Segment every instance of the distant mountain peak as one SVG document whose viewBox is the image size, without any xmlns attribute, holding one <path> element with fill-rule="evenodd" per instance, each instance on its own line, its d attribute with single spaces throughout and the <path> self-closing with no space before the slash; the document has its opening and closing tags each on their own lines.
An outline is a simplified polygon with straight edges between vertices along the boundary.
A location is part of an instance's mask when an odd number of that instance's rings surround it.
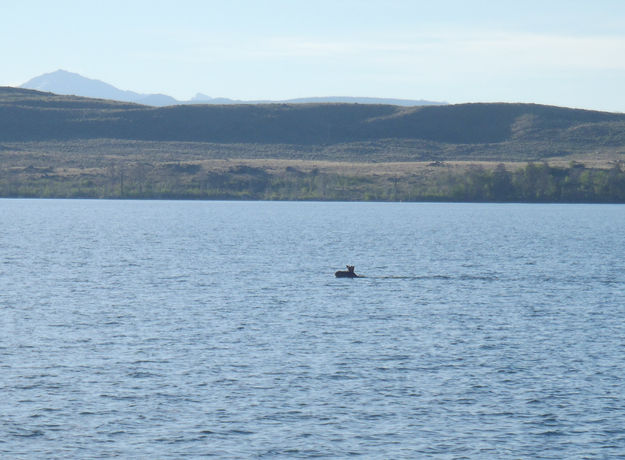
<svg viewBox="0 0 625 460">
<path fill-rule="evenodd" d="M 202 93 L 198 92 L 191 100 L 192 101 L 210 101 L 213 99 L 212 97 Z"/>
<path fill-rule="evenodd" d="M 219 97 L 211 97 L 199 92 L 189 101 L 180 101 L 170 96 L 162 94 L 144 94 L 131 91 L 120 90 L 114 86 L 99 80 L 85 77 L 80 74 L 61 69 L 35 77 L 22 84 L 20 88 L 49 92 L 64 95 L 73 95 L 93 98 L 136 103 L 153 106 L 164 106 L 184 104 L 246 104 L 269 103 L 344 103 L 377 104 L 411 106 L 434 105 L 445 105 L 447 102 L 436 102 L 421 100 L 414 100 L 362 97 L 318 97 L 293 99 L 278 101 L 265 100 L 245 101 Z"/>
<path fill-rule="evenodd" d="M 64 86 L 70 83 L 75 83 L 82 80 L 94 81 L 75 73 L 73 73 L 59 68 L 58 70 L 35 77 L 29 80 L 20 86 L 21 88 L 48 91 L 52 87 Z"/>
<path fill-rule="evenodd" d="M 53 75 L 57 74 L 62 75 L 69 75 L 82 78 L 86 78 L 87 77 L 82 77 L 80 74 L 72 72 L 63 69 L 58 69 L 58 70 L 43 75 Z"/>
<path fill-rule="evenodd" d="M 137 102 L 143 95 L 130 91 L 124 91 L 102 81 L 85 77 L 79 74 L 60 69 L 59 70 L 33 78 L 20 86 L 22 88 L 50 92 L 65 95 L 73 95 L 93 98 L 106 99 L 128 102 Z"/>
</svg>

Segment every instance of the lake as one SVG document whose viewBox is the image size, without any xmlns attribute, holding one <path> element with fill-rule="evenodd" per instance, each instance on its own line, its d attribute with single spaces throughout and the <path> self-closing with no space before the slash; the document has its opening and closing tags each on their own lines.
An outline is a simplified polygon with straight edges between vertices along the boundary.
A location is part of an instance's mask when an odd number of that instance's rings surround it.
<svg viewBox="0 0 625 460">
<path fill-rule="evenodd" d="M 0 200 L 0 456 L 8 458 L 304 458 L 308 457 L 419 458 L 612 458 L 625 452 L 625 205 L 586 205 L 368 203 L 13 200 Z M 353 264 L 364 279 L 335 279 L 334 272 Z"/>
</svg>

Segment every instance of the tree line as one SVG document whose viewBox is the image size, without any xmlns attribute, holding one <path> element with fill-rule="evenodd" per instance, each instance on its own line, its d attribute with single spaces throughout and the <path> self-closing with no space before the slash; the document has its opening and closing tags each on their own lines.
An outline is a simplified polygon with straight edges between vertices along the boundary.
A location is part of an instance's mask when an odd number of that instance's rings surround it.
<svg viewBox="0 0 625 460">
<path fill-rule="evenodd" d="M 521 169 L 508 170 L 502 163 L 491 169 L 477 165 L 461 170 L 439 165 L 427 174 L 400 175 L 366 175 L 342 174 L 315 169 L 303 171 L 290 167 L 278 172 L 256 167 L 240 165 L 225 171 L 205 170 L 198 164 L 170 164 L 157 166 L 138 163 L 112 165 L 99 174 L 56 175 L 51 169 L 26 168 L 19 173 L 0 172 L 0 196 L 9 197 L 152 199 L 211 199 L 278 200 L 367 201 L 444 201 L 467 202 L 571 202 L 594 203 L 625 203 L 625 175 L 621 163 L 614 163 L 610 169 L 588 168 L 573 163 L 567 167 L 557 167 L 542 163 L 529 163 Z"/>
<path fill-rule="evenodd" d="M 554 167 L 544 163 L 530 163 L 522 169 L 510 173 L 501 163 L 492 172 L 478 166 L 471 168 L 463 175 L 457 175 L 450 181 L 454 183 L 448 192 L 450 200 L 459 201 L 534 202 L 604 202 L 625 203 L 625 174 L 620 163 L 616 163 L 609 169 L 587 168 L 573 162 L 568 168 Z"/>
</svg>

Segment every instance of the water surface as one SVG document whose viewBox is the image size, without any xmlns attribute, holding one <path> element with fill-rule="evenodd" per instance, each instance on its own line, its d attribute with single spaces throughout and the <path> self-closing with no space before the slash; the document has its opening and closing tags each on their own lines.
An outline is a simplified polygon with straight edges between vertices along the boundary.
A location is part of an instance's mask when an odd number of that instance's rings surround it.
<svg viewBox="0 0 625 460">
<path fill-rule="evenodd" d="M 150 458 L 340 457 L 387 458 L 549 458 L 614 457 L 625 452 L 625 397 L 622 377 L 625 366 L 625 234 L 625 206 L 600 205 L 322 203 L 0 200 L 0 455 L 9 458 Z M 333 272 L 353 263 L 363 279 L 334 279 Z"/>
</svg>

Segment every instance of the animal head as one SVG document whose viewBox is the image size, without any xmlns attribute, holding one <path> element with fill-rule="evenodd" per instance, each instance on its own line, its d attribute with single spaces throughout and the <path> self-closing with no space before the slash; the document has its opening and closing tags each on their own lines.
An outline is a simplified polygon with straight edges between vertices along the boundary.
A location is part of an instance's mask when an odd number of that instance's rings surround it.
<svg viewBox="0 0 625 460">
<path fill-rule="evenodd" d="M 347 265 L 347 268 L 349 272 L 354 272 L 354 268 L 356 267 Z"/>
</svg>

